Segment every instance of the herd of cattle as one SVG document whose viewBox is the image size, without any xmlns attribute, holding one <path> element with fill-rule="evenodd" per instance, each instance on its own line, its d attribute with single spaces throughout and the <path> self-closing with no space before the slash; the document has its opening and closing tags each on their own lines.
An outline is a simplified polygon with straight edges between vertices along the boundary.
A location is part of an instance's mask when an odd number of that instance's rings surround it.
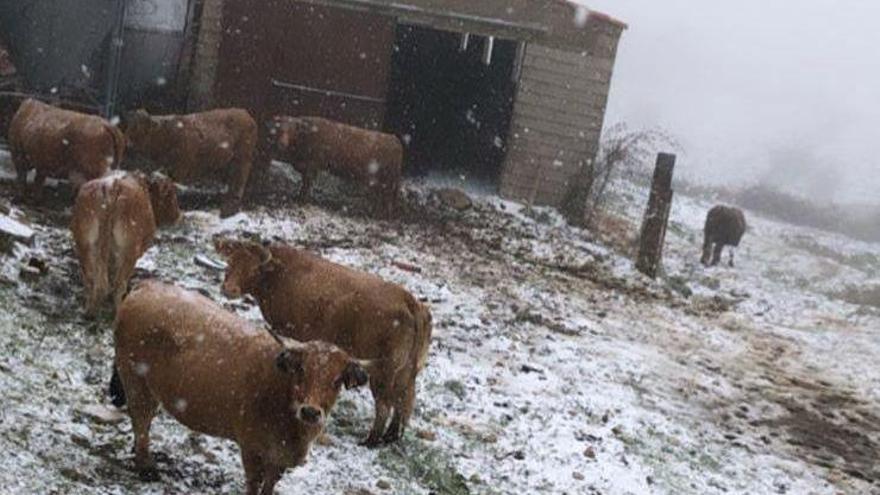
<svg viewBox="0 0 880 495">
<path fill-rule="evenodd" d="M 126 406 L 133 425 L 136 469 L 145 480 L 158 478 L 150 452 L 149 429 L 159 406 L 194 431 L 234 440 L 240 446 L 248 494 L 271 494 L 285 469 L 304 463 L 311 442 L 319 435 L 341 389 L 369 384 L 375 403 L 375 419 L 364 444 L 373 447 L 399 439 L 414 409 L 416 376 L 425 366 L 433 328 L 429 309 L 404 288 L 287 245 L 218 238 L 214 247 L 228 262 L 222 292 L 227 298 L 254 296 L 270 329 L 261 329 L 200 294 L 156 281 L 143 281 L 129 292 L 129 282 L 138 259 L 152 243 L 157 228 L 178 222 L 180 216 L 175 181 L 186 183 L 205 178 L 225 178 L 227 189 L 220 216 L 238 212 L 259 146 L 258 125 L 245 109 L 222 109 L 187 115 L 154 116 L 141 109 L 126 116 L 123 132 L 109 121 L 25 99 L 10 123 L 8 141 L 23 201 L 40 201 L 45 178 L 67 178 L 77 190 L 70 223 L 75 251 L 81 267 L 86 315 L 94 316 L 110 298 L 115 312 L 115 365 L 109 393 L 118 407 Z M 326 171 L 369 188 L 382 214 L 391 215 L 399 196 L 404 150 L 395 136 L 348 126 L 321 118 L 276 116 L 267 129 L 276 157 L 291 163 L 302 176 L 301 196 L 306 199 L 317 173 Z M 724 245 L 737 246 L 746 228 L 742 212 L 735 208 L 715 206 L 706 217 L 702 263 L 717 265 Z M 166 175 L 121 170 L 126 149 L 152 160 Z M 35 169 L 35 180 L 29 188 L 26 177 Z"/>
<path fill-rule="evenodd" d="M 134 431 L 135 467 L 143 479 L 158 478 L 150 450 L 149 429 L 159 405 L 187 427 L 206 434 L 231 439 L 239 445 L 249 494 L 271 494 L 285 469 L 303 464 L 312 441 L 319 435 L 342 387 L 370 386 L 375 403 L 375 419 L 364 444 L 373 447 L 399 440 L 414 409 L 416 376 L 425 366 L 433 327 L 429 309 L 404 288 L 287 245 L 218 238 L 214 248 L 228 261 L 222 291 L 229 298 L 253 295 L 270 329 L 258 327 L 200 294 L 149 279 L 128 290 L 137 260 L 152 243 L 157 228 L 177 222 L 181 216 L 175 182 L 225 178 L 227 189 L 220 216 L 239 211 L 258 147 L 258 125 L 245 109 L 223 109 L 188 115 L 153 116 L 142 110 L 126 115 L 123 132 L 109 121 L 28 99 L 22 102 L 10 123 L 8 140 L 22 201 L 40 202 L 46 178 L 68 179 L 77 191 L 72 211 L 71 232 L 82 275 L 86 315 L 96 315 L 109 298 L 115 310 L 115 364 L 109 392 L 116 406 L 126 405 Z M 377 200 L 377 209 L 389 216 L 398 200 L 404 151 L 397 137 L 316 118 L 275 117 L 268 131 L 276 156 L 291 163 L 303 176 L 302 197 L 307 197 L 315 176 L 322 170 L 366 186 Z M 153 161 L 167 176 L 120 169 L 127 150 Z M 28 174 L 35 169 L 34 183 L 28 186 Z"/>
</svg>

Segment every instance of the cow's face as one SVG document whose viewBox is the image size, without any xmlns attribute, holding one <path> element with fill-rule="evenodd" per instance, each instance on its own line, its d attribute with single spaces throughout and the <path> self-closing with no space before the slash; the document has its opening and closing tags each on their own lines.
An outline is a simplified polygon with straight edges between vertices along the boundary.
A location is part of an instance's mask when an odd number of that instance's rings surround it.
<svg viewBox="0 0 880 495">
<path fill-rule="evenodd" d="M 275 264 L 268 246 L 246 241 L 236 241 L 218 238 L 215 242 L 215 248 L 217 252 L 227 259 L 226 273 L 221 291 L 227 298 L 237 298 L 247 293 L 254 293 L 265 273 L 274 269 Z"/>
<path fill-rule="evenodd" d="M 169 225 L 177 223 L 181 216 L 177 195 L 177 188 L 173 181 L 169 178 L 159 175 L 155 175 L 149 179 L 149 190 L 151 203 L 157 226 Z"/>
<path fill-rule="evenodd" d="M 287 116 L 275 116 L 270 127 L 270 132 L 274 137 L 274 143 L 277 150 L 282 151 L 295 150 L 298 143 L 298 137 L 305 125 L 305 123 L 299 119 Z"/>
<path fill-rule="evenodd" d="M 125 132 L 127 144 L 127 148 L 137 152 L 143 152 L 148 148 L 153 134 L 160 124 L 154 120 L 146 110 L 140 109 L 126 114 L 125 120 Z"/>
<path fill-rule="evenodd" d="M 317 341 L 303 343 L 290 339 L 282 339 L 284 348 L 276 357 L 276 367 L 290 379 L 290 410 L 305 427 L 320 430 L 333 406 L 343 386 L 348 389 L 365 385 L 368 381 L 368 374 L 366 368 L 371 364 L 352 358 L 344 351 L 329 343 Z"/>
</svg>

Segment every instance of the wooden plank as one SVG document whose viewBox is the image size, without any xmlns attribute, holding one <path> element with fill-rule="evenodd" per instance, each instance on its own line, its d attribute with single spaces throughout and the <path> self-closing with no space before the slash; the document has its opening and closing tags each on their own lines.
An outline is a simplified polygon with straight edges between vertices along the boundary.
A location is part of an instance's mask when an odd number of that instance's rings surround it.
<svg viewBox="0 0 880 495">
<path fill-rule="evenodd" d="M 531 58 L 527 57 L 524 61 L 524 73 L 533 70 L 544 71 L 564 77 L 581 80 L 609 84 L 611 79 L 611 72 L 590 68 L 583 69 L 554 62 L 544 59 Z"/>
<path fill-rule="evenodd" d="M 598 130 L 601 126 L 601 121 L 589 122 L 582 126 L 567 125 L 549 121 L 542 117 L 526 116 L 520 113 L 514 112 L 514 120 L 513 124 L 514 132 L 543 132 L 557 135 L 564 138 L 568 138 L 584 140 L 590 131 Z M 521 129 L 516 129 L 517 125 L 521 126 Z"/>
</svg>

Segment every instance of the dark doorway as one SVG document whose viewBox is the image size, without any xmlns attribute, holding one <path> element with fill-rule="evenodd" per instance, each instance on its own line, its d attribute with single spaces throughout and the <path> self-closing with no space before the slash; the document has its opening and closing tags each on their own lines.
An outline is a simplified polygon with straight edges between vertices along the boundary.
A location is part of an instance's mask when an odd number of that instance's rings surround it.
<svg viewBox="0 0 880 495">
<path fill-rule="evenodd" d="M 507 141 L 516 85 L 515 76 L 518 42 L 495 39 L 489 65 L 482 62 L 487 38 L 471 35 L 464 48 L 461 34 L 407 25 L 398 25 L 392 60 L 391 80 L 386 118 L 386 129 L 402 137 L 407 147 L 407 170 L 410 175 L 440 174 L 487 182 L 496 188 L 507 147 Z"/>
</svg>

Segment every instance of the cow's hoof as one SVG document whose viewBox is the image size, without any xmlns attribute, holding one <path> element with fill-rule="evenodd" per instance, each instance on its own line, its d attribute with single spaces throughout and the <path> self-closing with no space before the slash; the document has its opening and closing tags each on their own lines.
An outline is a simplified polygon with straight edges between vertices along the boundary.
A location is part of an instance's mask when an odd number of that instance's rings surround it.
<svg viewBox="0 0 880 495">
<path fill-rule="evenodd" d="M 220 212 L 220 218 L 227 218 L 236 214 L 240 211 L 240 205 L 236 202 L 229 202 L 231 203 L 226 203 L 221 207 Z"/>
<path fill-rule="evenodd" d="M 385 444 L 391 444 L 397 442 L 402 436 L 399 431 L 395 431 L 389 430 L 382 438 L 382 442 Z"/>
<path fill-rule="evenodd" d="M 383 441 L 377 436 L 371 435 L 366 439 L 358 444 L 369 449 L 374 449 L 379 447 L 383 445 Z"/>
<path fill-rule="evenodd" d="M 159 471 L 154 467 L 149 467 L 145 468 L 138 468 L 138 476 L 141 481 L 146 482 L 155 482 L 160 480 Z"/>
</svg>

